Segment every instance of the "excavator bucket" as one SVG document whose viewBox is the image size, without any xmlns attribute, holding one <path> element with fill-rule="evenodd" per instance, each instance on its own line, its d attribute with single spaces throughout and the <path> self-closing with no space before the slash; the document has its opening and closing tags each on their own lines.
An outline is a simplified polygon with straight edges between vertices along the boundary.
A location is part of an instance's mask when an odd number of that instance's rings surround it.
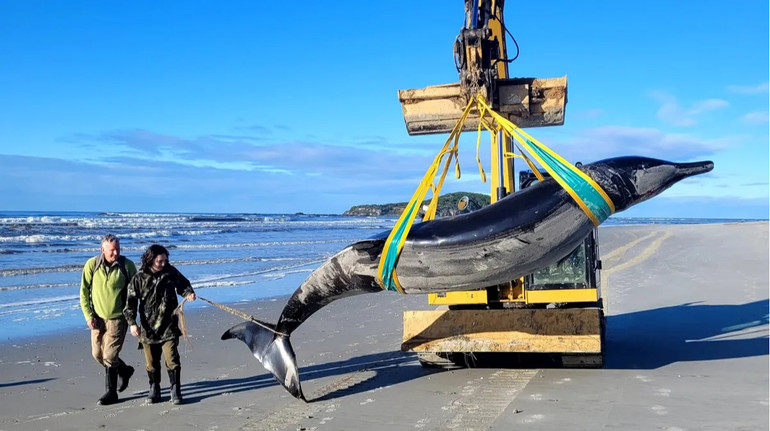
<svg viewBox="0 0 770 431">
<path fill-rule="evenodd" d="M 567 76 L 558 78 L 524 78 L 502 79 L 496 82 L 497 94 L 495 99 L 497 111 L 521 128 L 563 125 L 567 99 Z M 460 84 L 455 83 L 427 87 L 420 89 L 399 90 L 398 93 L 408 133 L 412 135 L 444 133 L 450 133 L 460 118 L 467 103 Z M 478 126 L 478 115 L 470 115 L 464 126 L 463 131 L 475 131 Z"/>
<path fill-rule="evenodd" d="M 405 311 L 403 318 L 404 325 L 401 349 L 405 351 L 426 352 L 496 352 L 598 354 L 602 352 L 603 310 L 596 308 L 574 308 L 570 309 L 483 309 L 449 310 L 445 309 L 410 311 Z"/>
</svg>

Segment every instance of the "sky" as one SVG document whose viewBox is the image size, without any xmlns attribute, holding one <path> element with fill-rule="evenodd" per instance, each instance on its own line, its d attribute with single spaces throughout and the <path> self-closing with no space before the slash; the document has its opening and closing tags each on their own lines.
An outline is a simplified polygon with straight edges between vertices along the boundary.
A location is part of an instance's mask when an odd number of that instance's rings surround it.
<svg viewBox="0 0 770 431">
<path fill-rule="evenodd" d="M 247 213 L 342 213 L 353 205 L 407 202 L 448 135 L 408 136 L 396 91 L 458 81 L 451 46 L 463 23 L 462 0 L 331 2 L 193 1 L 100 1 L 0 0 L 0 211 L 65 211 Z M 568 77 L 568 100 L 564 126 L 528 129 L 529 133 L 570 161 L 587 163 L 608 157 L 639 155 L 680 162 L 712 159 L 716 166 L 711 173 L 682 181 L 659 196 L 618 215 L 634 217 L 768 218 L 769 189 L 768 78 L 768 0 L 713 1 L 709 0 L 627 2 L 618 0 L 530 2 L 506 1 L 505 22 L 521 50 L 509 69 L 511 77 Z M 441 192 L 463 191 L 489 193 L 490 185 L 481 182 L 475 160 L 476 134 L 468 131 L 460 141 L 461 179 L 449 176 Z M 481 155 L 486 173 L 490 174 L 488 145 L 482 145 Z"/>
</svg>

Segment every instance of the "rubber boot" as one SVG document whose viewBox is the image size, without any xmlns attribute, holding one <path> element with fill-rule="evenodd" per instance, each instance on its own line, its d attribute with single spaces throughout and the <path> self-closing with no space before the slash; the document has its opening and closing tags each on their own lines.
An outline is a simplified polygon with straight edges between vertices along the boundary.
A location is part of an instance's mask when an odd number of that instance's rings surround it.
<svg viewBox="0 0 770 431">
<path fill-rule="evenodd" d="M 121 360 L 120 364 L 118 368 L 118 377 L 119 383 L 118 392 L 123 392 L 127 387 L 129 383 L 129 380 L 134 373 L 134 368 L 126 364 Z"/>
<path fill-rule="evenodd" d="M 170 383 L 171 403 L 176 405 L 181 404 L 183 400 L 182 400 L 180 384 L 180 374 L 181 368 L 179 367 L 173 370 L 167 370 L 169 375 Z"/>
<path fill-rule="evenodd" d="M 118 368 L 116 367 L 111 368 L 105 366 L 105 385 L 106 393 L 98 400 L 97 404 L 102 405 L 108 405 L 116 403 L 118 400 L 117 390 Z"/>
<path fill-rule="evenodd" d="M 146 371 L 149 379 L 150 388 L 146 399 L 148 403 L 153 404 L 161 401 L 160 391 L 160 382 L 161 374 L 159 369 L 154 371 Z"/>
</svg>

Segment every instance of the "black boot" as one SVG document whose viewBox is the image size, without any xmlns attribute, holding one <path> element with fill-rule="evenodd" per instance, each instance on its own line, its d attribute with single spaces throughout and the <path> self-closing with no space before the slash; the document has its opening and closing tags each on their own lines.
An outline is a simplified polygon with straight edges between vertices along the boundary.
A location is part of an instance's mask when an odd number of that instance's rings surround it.
<svg viewBox="0 0 770 431">
<path fill-rule="evenodd" d="M 105 385 L 106 393 L 98 400 L 97 404 L 102 405 L 108 405 L 116 403 L 118 401 L 117 390 L 118 367 L 105 367 Z"/>
<path fill-rule="evenodd" d="M 128 387 L 130 377 L 134 374 L 134 368 L 126 364 L 121 360 L 120 364 L 118 368 L 118 373 L 119 383 L 118 392 L 122 392 Z"/>
<path fill-rule="evenodd" d="M 169 375 L 170 383 L 171 402 L 177 405 L 182 403 L 182 399 L 180 385 L 180 375 L 181 367 L 177 367 L 176 369 L 172 370 L 167 370 Z"/>
<path fill-rule="evenodd" d="M 154 371 L 147 371 L 150 387 L 146 401 L 152 404 L 161 401 L 160 390 L 160 382 L 161 374 L 159 369 Z"/>
</svg>

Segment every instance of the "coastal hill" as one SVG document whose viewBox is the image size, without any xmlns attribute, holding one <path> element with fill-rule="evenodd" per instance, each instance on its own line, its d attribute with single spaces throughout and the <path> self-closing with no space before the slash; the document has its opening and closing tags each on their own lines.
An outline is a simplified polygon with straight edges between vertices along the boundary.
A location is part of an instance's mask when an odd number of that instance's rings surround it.
<svg viewBox="0 0 770 431">
<path fill-rule="evenodd" d="M 471 211 L 479 209 L 490 204 L 490 196 L 485 194 L 465 192 L 455 192 L 439 196 L 439 200 L 437 206 L 436 217 L 443 217 L 455 215 L 459 212 L 458 207 L 458 203 L 462 197 L 467 196 L 468 200 L 467 208 Z M 354 216 L 400 216 L 405 207 L 408 202 L 401 202 L 399 203 L 358 205 L 352 207 L 343 213 L 343 215 Z M 429 204 L 430 200 L 424 200 L 423 205 Z M 424 213 L 420 208 L 420 214 Z"/>
</svg>

